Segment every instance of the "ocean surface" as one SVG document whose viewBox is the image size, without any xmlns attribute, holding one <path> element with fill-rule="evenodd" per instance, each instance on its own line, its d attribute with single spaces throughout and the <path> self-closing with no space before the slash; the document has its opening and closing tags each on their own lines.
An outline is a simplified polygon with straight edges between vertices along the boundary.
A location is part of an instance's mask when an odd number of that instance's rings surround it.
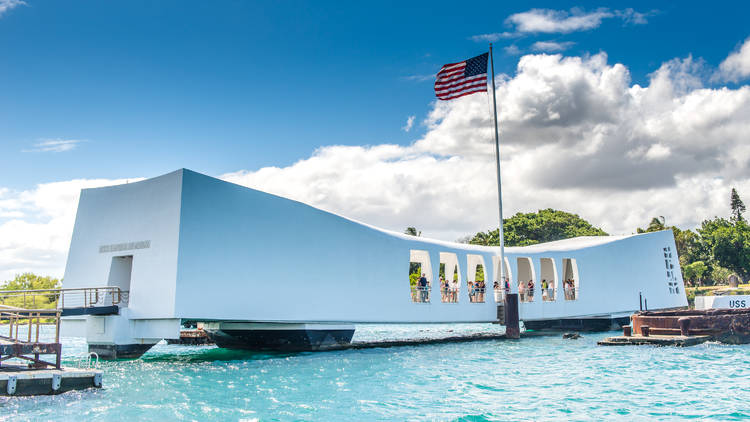
<svg viewBox="0 0 750 422">
<path fill-rule="evenodd" d="M 688 348 L 656 347 L 598 347 L 596 341 L 614 333 L 584 334 L 580 340 L 563 340 L 560 335 L 524 338 L 517 341 L 505 340 L 330 352 L 282 354 L 231 351 L 208 346 L 178 346 L 159 343 L 139 360 L 102 362 L 104 388 L 51 396 L 0 398 L 0 420 L 127 421 L 216 420 L 225 421 L 286 420 L 350 421 L 355 420 L 448 420 L 471 421 L 498 420 L 750 420 L 750 346 L 733 346 L 710 343 Z M 490 324 L 445 325 L 358 325 L 354 341 L 443 336 L 502 330 Z M 86 351 L 85 339 L 63 338 L 64 365 L 75 366 Z"/>
</svg>

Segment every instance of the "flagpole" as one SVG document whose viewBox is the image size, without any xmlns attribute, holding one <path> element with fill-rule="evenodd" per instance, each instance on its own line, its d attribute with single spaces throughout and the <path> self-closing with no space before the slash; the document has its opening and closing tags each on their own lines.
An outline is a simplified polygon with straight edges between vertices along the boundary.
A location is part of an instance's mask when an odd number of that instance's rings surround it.
<svg viewBox="0 0 750 422">
<path fill-rule="evenodd" d="M 489 43 L 489 50 L 491 73 L 492 89 L 492 93 L 494 112 L 496 164 L 497 178 L 499 221 L 499 235 L 500 254 L 499 273 L 504 276 L 508 276 L 503 270 L 505 257 L 504 248 L 503 214 L 501 186 L 501 172 L 500 163 L 499 140 L 498 118 L 496 98 L 494 62 L 492 47 L 492 43 Z M 506 335 L 509 338 L 520 338 L 520 333 L 518 306 L 518 293 L 510 293 L 515 290 L 512 285 L 512 281 L 509 278 L 510 290 L 505 294 L 504 304 Z M 504 289 L 504 280 L 498 280 Z"/>
</svg>

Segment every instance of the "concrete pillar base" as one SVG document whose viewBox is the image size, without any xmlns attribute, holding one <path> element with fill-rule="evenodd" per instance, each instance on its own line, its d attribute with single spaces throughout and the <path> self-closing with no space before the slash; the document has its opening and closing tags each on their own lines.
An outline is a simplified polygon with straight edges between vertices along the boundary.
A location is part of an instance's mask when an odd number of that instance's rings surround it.
<svg viewBox="0 0 750 422">
<path fill-rule="evenodd" d="M 106 360 L 125 359 L 136 359 L 140 357 L 152 347 L 155 343 L 150 344 L 126 344 L 122 345 L 104 344 L 89 344 L 88 349 L 89 353 L 96 353 L 100 359 Z"/>
<path fill-rule="evenodd" d="M 223 322 L 221 323 L 205 323 L 204 328 L 210 339 L 214 341 L 218 347 L 234 349 L 293 352 L 302 351 L 316 351 L 339 347 L 350 343 L 355 330 L 354 326 L 350 324 L 285 323 L 243 323 L 239 322 L 229 323 Z"/>
<path fill-rule="evenodd" d="M 508 293 L 505 297 L 504 310 L 505 308 L 505 317 L 506 337 L 510 339 L 520 339 L 520 329 L 519 314 L 518 293 Z"/>
</svg>

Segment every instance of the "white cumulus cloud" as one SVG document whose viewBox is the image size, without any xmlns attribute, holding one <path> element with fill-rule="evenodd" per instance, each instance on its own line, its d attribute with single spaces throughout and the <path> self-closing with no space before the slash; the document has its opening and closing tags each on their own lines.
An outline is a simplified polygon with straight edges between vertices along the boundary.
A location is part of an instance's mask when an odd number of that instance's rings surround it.
<svg viewBox="0 0 750 422">
<path fill-rule="evenodd" d="M 665 216 L 668 223 L 693 229 L 702 219 L 729 215 L 729 196 L 732 186 L 747 200 L 750 195 L 750 145 L 746 141 L 750 128 L 750 86 L 710 87 L 702 85 L 706 73 L 700 61 L 689 57 L 667 61 L 652 72 L 646 85 L 633 84 L 626 64 L 610 63 L 605 53 L 583 57 L 564 57 L 559 54 L 534 54 L 521 57 L 514 75 L 497 75 L 497 94 L 500 122 L 504 209 L 507 215 L 549 207 L 574 212 L 612 234 L 631 233 L 655 216 Z M 477 94 L 450 101 L 434 102 L 425 121 L 428 131 L 411 145 L 325 146 L 290 166 L 235 171 L 219 176 L 233 182 L 297 200 L 371 224 L 399 231 L 410 225 L 419 228 L 424 236 L 450 240 L 497 226 L 494 143 L 491 109 L 486 94 Z M 121 182 L 108 180 L 46 183 L 23 193 L 0 187 L 0 277 L 27 270 L 61 275 L 72 228 L 79 188 Z"/>
<path fill-rule="evenodd" d="M 0 17 L 7 12 L 12 9 L 18 6 L 24 5 L 28 4 L 25 1 L 21 0 L 0 0 Z"/>
<path fill-rule="evenodd" d="M 507 214 L 550 207 L 576 212 L 612 233 L 630 233 L 656 215 L 666 215 L 670 223 L 692 228 L 704 218 L 728 214 L 728 197 L 732 186 L 750 195 L 750 148 L 743 140 L 750 127 L 750 87 L 710 89 L 700 85 L 701 66 L 691 58 L 669 60 L 653 72 L 647 86 L 633 85 L 626 65 L 609 63 L 605 53 L 588 57 L 570 57 L 542 54 L 521 57 L 515 76 L 500 76 L 497 88 L 500 115 L 504 202 Z M 367 222 L 396 230 L 415 225 L 427 235 L 449 240 L 496 225 L 492 116 L 483 94 L 435 103 L 426 120 L 428 132 L 410 146 L 380 145 L 365 147 L 330 146 L 319 149 L 313 156 L 287 167 L 235 172 L 223 176 L 227 180 L 290 197 Z"/>
<path fill-rule="evenodd" d="M 747 38 L 737 51 L 732 53 L 720 64 L 718 76 L 722 79 L 728 81 L 737 82 L 750 77 L 750 38 Z"/>
<path fill-rule="evenodd" d="M 603 19 L 613 17 L 613 13 L 606 9 L 598 9 L 594 11 L 586 12 L 582 9 L 574 8 L 569 11 L 546 9 L 532 9 L 528 11 L 514 14 L 507 18 L 506 22 L 514 25 L 517 31 L 521 33 L 567 33 L 592 29 L 600 26 Z"/>
<path fill-rule="evenodd" d="M 402 130 L 406 132 L 408 132 L 412 129 L 416 116 L 414 115 L 410 115 L 412 116 L 408 116 L 405 126 L 402 127 Z"/>
<path fill-rule="evenodd" d="M 513 28 L 513 31 L 499 32 L 475 35 L 469 38 L 477 42 L 495 42 L 502 38 L 512 38 L 522 36 L 526 34 L 550 33 L 559 33 L 564 34 L 573 32 L 591 30 L 599 27 L 605 19 L 614 18 L 620 18 L 625 24 L 636 25 L 646 24 L 649 17 L 655 15 L 657 11 L 639 12 L 631 8 L 620 10 L 611 10 L 607 8 L 600 8 L 589 11 L 579 8 L 573 8 L 568 11 L 564 10 L 544 9 L 535 8 L 527 11 L 513 14 L 506 18 L 505 24 Z"/>
<path fill-rule="evenodd" d="M 10 280 L 17 274 L 28 271 L 62 277 L 66 257 L 71 238 L 77 205 L 81 189 L 125 183 L 128 180 L 86 179 L 77 179 L 68 181 L 39 184 L 32 189 L 21 191 L 13 191 L 7 188 L 0 188 L 0 281 Z"/>
</svg>

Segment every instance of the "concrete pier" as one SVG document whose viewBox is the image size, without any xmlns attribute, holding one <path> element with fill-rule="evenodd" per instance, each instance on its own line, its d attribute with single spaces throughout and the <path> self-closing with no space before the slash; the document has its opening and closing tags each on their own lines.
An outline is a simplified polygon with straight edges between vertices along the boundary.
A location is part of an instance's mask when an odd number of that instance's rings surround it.
<svg viewBox="0 0 750 422">
<path fill-rule="evenodd" d="M 49 395 L 59 394 L 68 391 L 102 387 L 102 371 L 93 369 L 62 368 L 58 369 L 30 369 L 26 366 L 5 364 L 0 369 L 0 396 L 16 396 Z"/>
</svg>

